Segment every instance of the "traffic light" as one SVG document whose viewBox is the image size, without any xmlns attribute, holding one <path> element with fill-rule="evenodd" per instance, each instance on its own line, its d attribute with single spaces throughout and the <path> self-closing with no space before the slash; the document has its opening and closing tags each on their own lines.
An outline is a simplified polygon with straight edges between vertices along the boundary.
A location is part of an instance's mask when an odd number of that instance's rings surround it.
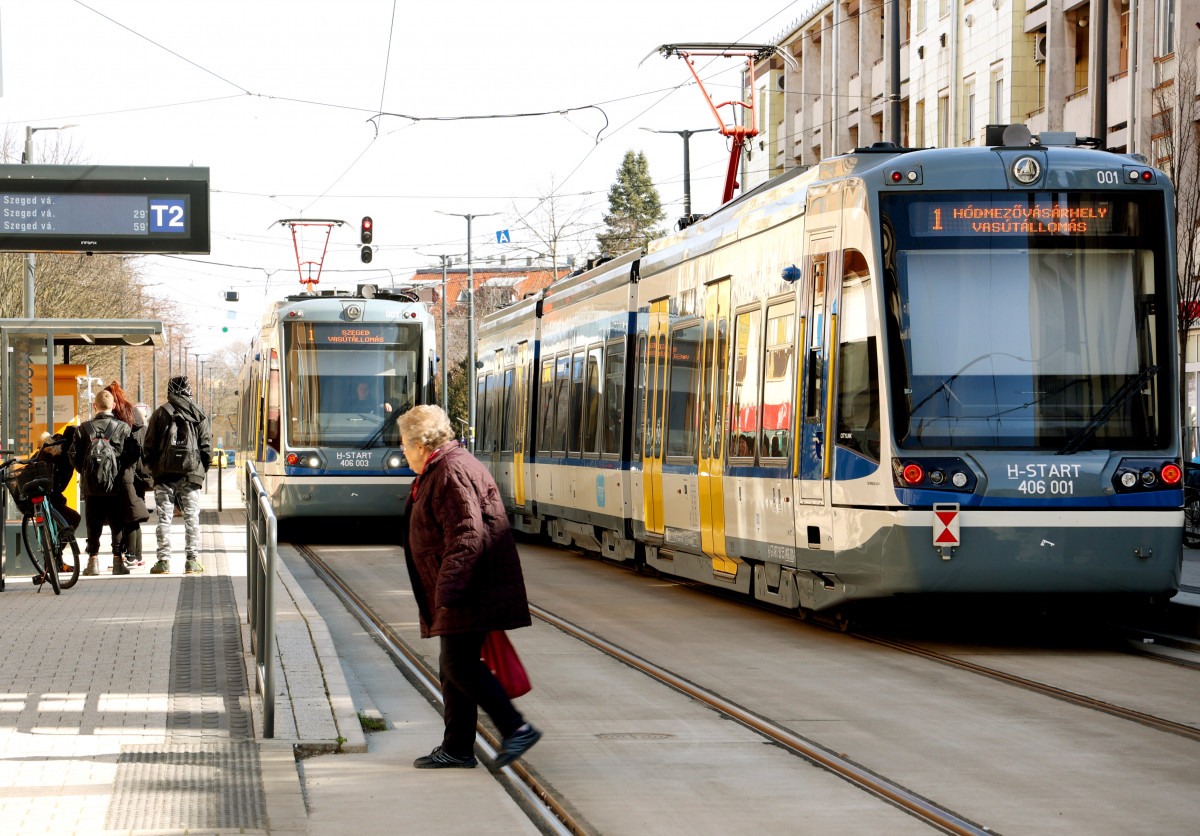
<svg viewBox="0 0 1200 836">
<path fill-rule="evenodd" d="M 364 245 L 361 249 L 361 261 L 364 263 L 370 263 L 373 257 L 372 248 L 368 245 Z"/>
<path fill-rule="evenodd" d="M 365 245 L 372 243 L 373 237 L 373 222 L 371 216 L 366 216 L 362 218 L 361 227 L 361 243 Z M 364 257 L 364 261 L 370 260 Z"/>
</svg>

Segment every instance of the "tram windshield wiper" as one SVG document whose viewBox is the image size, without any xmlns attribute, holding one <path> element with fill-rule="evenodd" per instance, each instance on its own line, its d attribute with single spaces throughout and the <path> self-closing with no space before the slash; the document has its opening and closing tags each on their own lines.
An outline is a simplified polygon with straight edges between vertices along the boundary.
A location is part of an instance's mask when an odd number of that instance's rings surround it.
<svg viewBox="0 0 1200 836">
<path fill-rule="evenodd" d="M 381 440 L 384 433 L 397 422 L 400 416 L 411 407 L 406 407 L 402 409 L 397 407 L 391 411 L 386 413 L 386 417 L 381 423 L 378 429 L 361 445 L 361 449 L 368 449 L 377 446 Z"/>
<path fill-rule="evenodd" d="M 1136 376 L 1126 381 L 1110 400 L 1105 403 L 1095 414 L 1091 420 L 1063 447 L 1057 451 L 1057 455 L 1071 454 L 1077 452 L 1084 443 L 1122 406 L 1147 382 L 1158 372 L 1159 367 L 1151 364 Z"/>
</svg>

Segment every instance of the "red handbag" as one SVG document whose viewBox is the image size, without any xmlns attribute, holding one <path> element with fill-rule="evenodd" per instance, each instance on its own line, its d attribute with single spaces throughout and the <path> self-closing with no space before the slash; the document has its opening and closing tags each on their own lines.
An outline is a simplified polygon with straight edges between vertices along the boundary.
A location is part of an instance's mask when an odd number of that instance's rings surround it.
<svg viewBox="0 0 1200 836">
<path fill-rule="evenodd" d="M 514 699 L 528 693 L 531 689 L 529 677 L 515 650 L 504 631 L 491 631 L 485 637 L 481 652 L 482 659 L 499 681 L 510 699 Z"/>
</svg>

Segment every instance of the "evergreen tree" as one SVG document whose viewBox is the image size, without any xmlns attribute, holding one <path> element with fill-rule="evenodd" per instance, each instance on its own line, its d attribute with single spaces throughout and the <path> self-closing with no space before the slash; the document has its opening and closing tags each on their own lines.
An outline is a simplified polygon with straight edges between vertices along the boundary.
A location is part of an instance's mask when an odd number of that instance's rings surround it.
<svg viewBox="0 0 1200 836">
<path fill-rule="evenodd" d="M 627 151 L 608 196 L 609 212 L 604 219 L 606 229 L 597 236 L 602 256 L 613 257 L 646 244 L 663 233 L 655 225 L 666 217 L 658 193 L 649 174 L 647 161 L 643 153 L 631 151 Z"/>
</svg>

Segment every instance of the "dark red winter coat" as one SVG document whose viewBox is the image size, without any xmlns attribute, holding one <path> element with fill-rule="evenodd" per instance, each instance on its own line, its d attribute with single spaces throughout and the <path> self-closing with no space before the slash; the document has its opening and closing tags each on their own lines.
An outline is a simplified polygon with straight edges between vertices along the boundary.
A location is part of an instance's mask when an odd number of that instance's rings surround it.
<svg viewBox="0 0 1200 836">
<path fill-rule="evenodd" d="M 515 543 L 499 492 L 488 470 L 469 452 L 451 440 L 427 464 L 409 500 L 402 531 L 406 561 L 420 615 L 421 636 L 428 637 L 457 633 L 514 629 L 531 624 L 523 576 Z"/>
</svg>

